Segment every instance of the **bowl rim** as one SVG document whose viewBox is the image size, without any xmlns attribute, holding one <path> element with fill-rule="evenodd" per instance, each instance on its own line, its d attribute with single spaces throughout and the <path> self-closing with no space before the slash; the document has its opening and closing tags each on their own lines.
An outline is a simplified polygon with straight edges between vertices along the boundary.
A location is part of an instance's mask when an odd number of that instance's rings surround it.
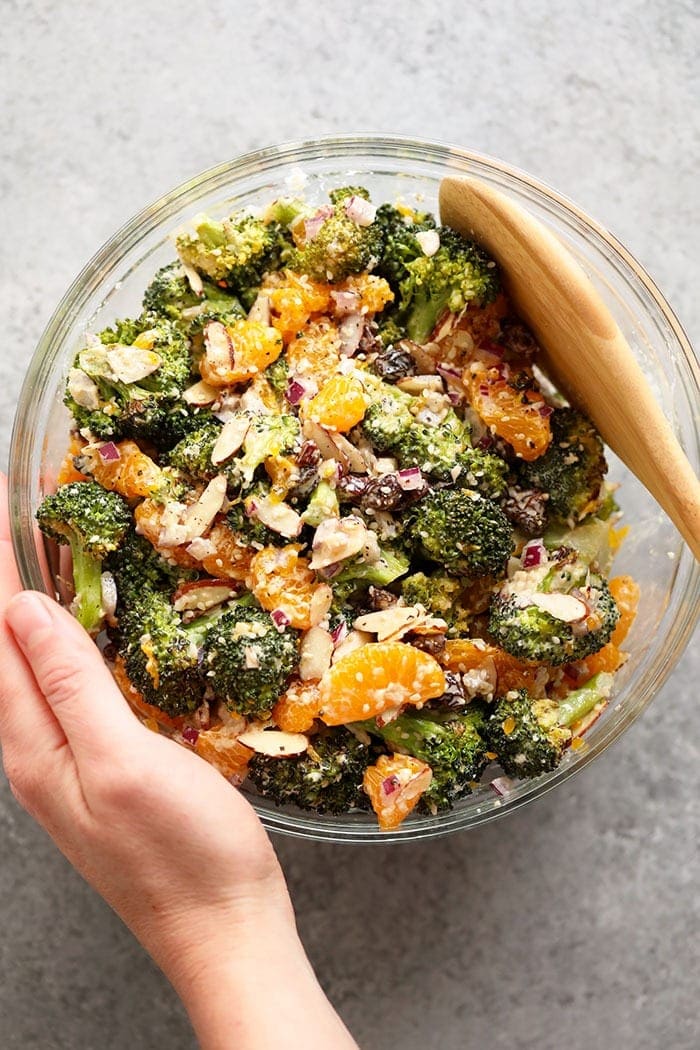
<svg viewBox="0 0 700 1050">
<path fill-rule="evenodd" d="M 22 423 L 38 381 L 50 372 L 51 351 L 60 341 L 60 327 L 101 284 L 107 272 L 137 244 L 141 237 L 162 225 L 194 191 L 202 195 L 258 171 L 273 170 L 293 160 L 301 164 L 322 154 L 333 160 L 376 152 L 381 155 L 444 163 L 445 169 L 466 172 L 470 164 L 491 170 L 532 190 L 540 198 L 550 202 L 599 239 L 643 287 L 670 328 L 694 388 L 696 402 L 700 400 L 700 365 L 681 322 L 648 272 L 616 236 L 548 183 L 495 157 L 440 141 L 375 133 L 360 133 L 293 140 L 252 150 L 193 175 L 134 214 L 98 250 L 79 272 L 60 300 L 40 336 L 19 395 L 10 446 L 9 501 L 13 545 L 23 587 L 42 586 L 38 560 L 19 476 L 28 456 Z M 521 808 L 580 771 L 612 744 L 643 712 L 671 674 L 686 647 L 700 615 L 700 568 L 684 545 L 670 590 L 676 588 L 682 561 L 686 568 L 685 595 L 691 599 L 683 604 L 672 624 L 676 634 L 671 656 L 649 668 L 644 702 L 626 712 L 595 745 L 579 752 L 575 762 L 561 766 L 545 779 L 526 782 L 527 790 L 504 801 L 499 809 L 493 804 L 462 819 L 458 811 L 406 823 L 394 832 L 382 832 L 374 825 L 348 823 L 342 828 L 332 821 L 275 810 L 251 800 L 267 829 L 286 835 L 314 840 L 357 843 L 388 843 L 434 837 L 477 825 Z"/>
</svg>

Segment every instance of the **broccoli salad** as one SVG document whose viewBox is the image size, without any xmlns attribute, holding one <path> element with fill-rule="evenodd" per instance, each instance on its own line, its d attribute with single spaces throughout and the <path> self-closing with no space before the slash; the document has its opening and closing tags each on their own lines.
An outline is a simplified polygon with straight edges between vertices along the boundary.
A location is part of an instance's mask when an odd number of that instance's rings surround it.
<svg viewBox="0 0 700 1050">
<path fill-rule="evenodd" d="M 375 205 L 363 187 L 334 189 L 321 206 L 294 196 L 218 220 L 202 213 L 174 237 L 176 258 L 152 277 L 139 314 L 85 337 L 67 377 L 65 400 L 74 423 L 56 492 L 45 498 L 37 514 L 40 530 L 72 552 L 75 616 L 100 644 L 129 703 L 148 727 L 195 751 L 236 784 L 246 783 L 272 802 L 334 815 L 372 807 L 382 829 L 395 829 L 410 812 L 433 816 L 485 784 L 503 794 L 519 779 L 553 771 L 605 707 L 638 601 L 638 587 L 628 576 L 609 577 L 612 557 L 623 536 L 601 440 L 589 420 L 565 402 L 538 372 L 536 338 L 514 313 L 501 287 L 498 267 L 479 246 L 401 202 Z"/>
</svg>

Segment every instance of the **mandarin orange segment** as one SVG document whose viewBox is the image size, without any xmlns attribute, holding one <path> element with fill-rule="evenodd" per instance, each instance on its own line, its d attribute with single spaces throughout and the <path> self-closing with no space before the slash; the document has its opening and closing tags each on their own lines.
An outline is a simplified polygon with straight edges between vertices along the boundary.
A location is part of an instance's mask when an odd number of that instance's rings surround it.
<svg viewBox="0 0 700 1050">
<path fill-rule="evenodd" d="M 421 796 L 430 785 L 432 778 L 432 771 L 426 763 L 407 755 L 395 754 L 380 756 L 376 764 L 367 768 L 363 778 L 363 787 L 377 816 L 379 825 L 382 830 L 392 830 L 398 827 L 416 806 Z"/>
<path fill-rule="evenodd" d="M 615 673 L 627 659 L 626 654 L 622 653 L 615 643 L 609 642 L 597 652 L 570 666 L 576 671 L 576 680 L 580 682 L 585 681 L 600 672 Z"/>
<path fill-rule="evenodd" d="M 216 728 L 200 732 L 195 744 L 195 752 L 201 757 L 214 766 L 223 776 L 237 784 L 242 783 L 247 774 L 248 764 L 254 753 L 251 749 L 240 743 L 237 738 L 238 732 L 234 735 L 227 726 L 223 725 Z"/>
<path fill-rule="evenodd" d="M 636 581 L 627 574 L 612 578 L 609 582 L 609 586 L 620 612 L 620 617 L 611 637 L 611 641 L 618 646 L 624 641 L 635 619 L 640 595 L 640 588 Z"/>
<path fill-rule="evenodd" d="M 291 682 L 284 694 L 280 697 L 272 710 L 271 716 L 276 725 L 285 732 L 298 733 L 305 733 L 311 728 L 318 715 L 320 702 L 318 682 L 303 682 L 296 680 Z"/>
<path fill-rule="evenodd" d="M 534 687 L 539 671 L 538 667 L 524 664 L 498 646 L 470 639 L 447 639 L 441 659 L 442 664 L 453 672 L 466 673 L 474 670 L 484 672 L 488 677 L 493 670 L 496 677 L 496 693 L 502 694 L 512 690 L 523 689 L 530 690 Z"/>
<path fill-rule="evenodd" d="M 325 584 L 318 583 L 307 559 L 299 556 L 300 547 L 294 543 L 283 548 L 265 547 L 253 556 L 246 584 L 266 611 L 281 610 L 288 618 L 292 628 L 306 630 L 312 626 L 312 610 L 315 593 Z"/>
<path fill-rule="evenodd" d="M 471 406 L 490 429 L 510 444 L 518 455 L 526 461 L 533 461 L 543 454 L 551 443 L 550 411 L 541 393 L 531 388 L 516 390 L 492 368 L 485 368 L 482 362 L 471 362 L 463 374 L 463 380 Z"/>
<path fill-rule="evenodd" d="M 394 299 L 394 295 L 388 282 L 384 278 L 368 274 L 360 274 L 349 277 L 336 288 L 340 291 L 346 291 L 354 293 L 359 299 L 359 310 L 364 313 L 376 313 L 382 311 L 386 305 Z"/>
<path fill-rule="evenodd" d="M 291 375 L 321 383 L 335 373 L 340 363 L 340 339 L 337 329 L 326 320 L 311 322 L 303 332 L 289 343 L 286 354 L 286 358 Z"/>
<path fill-rule="evenodd" d="M 403 642 L 383 642 L 367 644 L 343 656 L 324 674 L 320 685 L 321 717 L 327 725 L 337 725 L 373 717 L 391 709 L 396 709 L 408 704 L 420 707 L 429 700 L 441 696 L 445 691 L 445 678 L 443 670 L 432 656 Z"/>
<path fill-rule="evenodd" d="M 205 330 L 205 353 L 200 362 L 200 372 L 203 380 L 212 386 L 219 387 L 242 383 L 253 378 L 263 371 L 279 357 L 283 349 L 283 343 L 280 335 L 275 328 L 254 320 L 240 319 L 226 326 L 218 322 L 211 323 Z"/>
<path fill-rule="evenodd" d="M 318 394 L 303 407 L 303 417 L 337 432 L 344 433 L 350 430 L 363 419 L 367 409 L 368 401 L 361 383 L 358 379 L 341 375 L 337 375 L 330 378 L 322 387 Z"/>
<path fill-rule="evenodd" d="M 89 480 L 86 476 L 77 470 L 74 464 L 74 457 L 80 454 L 86 442 L 77 435 L 72 435 L 68 450 L 57 475 L 56 482 L 58 487 L 75 482 Z"/>
<path fill-rule="evenodd" d="M 207 538 L 206 554 L 201 558 L 201 563 L 206 572 L 215 577 L 240 581 L 244 581 L 250 570 L 250 566 L 256 550 L 245 543 L 243 539 L 226 524 L 218 522 L 211 530 Z"/>
<path fill-rule="evenodd" d="M 106 489 L 117 492 L 128 499 L 139 499 L 151 495 L 162 484 L 163 476 L 160 467 L 131 440 L 125 440 L 115 444 L 119 455 L 117 459 L 104 460 L 96 446 L 82 448 L 81 455 L 89 466 L 89 474 Z"/>
<path fill-rule="evenodd" d="M 168 558 L 178 564 L 188 568 L 195 568 L 198 562 L 189 554 L 184 546 L 177 546 L 169 547 L 162 544 L 161 539 L 165 509 L 164 504 L 145 498 L 134 510 L 134 516 L 137 532 L 145 537 L 158 550 Z M 222 572 L 215 575 L 223 575 Z"/>
<path fill-rule="evenodd" d="M 272 324 L 280 332 L 285 343 L 291 341 L 306 324 L 312 316 L 327 312 L 331 303 L 331 289 L 329 285 L 311 281 L 307 276 L 286 271 L 282 274 L 274 275 L 263 283 L 263 291 L 268 298 L 273 315 Z"/>
</svg>

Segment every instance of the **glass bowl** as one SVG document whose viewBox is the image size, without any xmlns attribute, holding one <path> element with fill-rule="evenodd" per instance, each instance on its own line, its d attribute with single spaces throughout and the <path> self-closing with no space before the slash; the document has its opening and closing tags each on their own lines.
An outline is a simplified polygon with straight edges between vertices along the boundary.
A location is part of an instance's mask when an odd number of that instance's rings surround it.
<svg viewBox="0 0 700 1050">
<path fill-rule="evenodd" d="M 304 181 L 308 196 L 322 198 L 328 188 L 349 183 L 366 184 L 376 202 L 400 198 L 436 212 L 440 179 L 448 172 L 466 172 L 503 191 L 552 229 L 583 266 L 622 329 L 696 471 L 700 458 L 698 419 L 700 370 L 680 324 L 649 276 L 618 241 L 563 196 L 527 175 L 496 160 L 449 146 L 415 140 L 367 136 L 328 138 L 267 148 L 218 166 L 186 182 L 139 213 L 107 242 L 80 274 L 57 307 L 36 349 L 20 396 L 13 433 L 10 468 L 10 497 L 14 545 L 23 585 L 62 596 L 55 552 L 46 549 L 34 526 L 34 513 L 44 493 L 52 490 L 66 446 L 69 417 L 62 403 L 63 382 L 79 340 L 87 328 L 101 327 L 140 308 L 140 296 L 154 270 L 174 258 L 169 234 L 200 210 L 222 216 L 228 209 L 264 203 Z M 514 810 L 563 782 L 594 759 L 638 717 L 675 667 L 697 620 L 700 603 L 700 569 L 670 523 L 647 492 L 612 455 L 610 477 L 622 483 L 620 498 L 631 531 L 616 560 L 615 573 L 631 573 L 642 587 L 639 613 L 625 646 L 631 657 L 617 675 L 614 699 L 586 735 L 584 748 L 567 754 L 559 768 L 534 780 L 519 782 L 502 797 L 485 784 L 449 812 L 432 817 L 411 817 L 394 832 L 380 832 L 371 812 L 334 817 L 313 815 L 290 807 L 279 809 L 250 793 L 251 800 L 268 828 L 300 837 L 341 842 L 382 842 L 407 841 L 471 827 Z"/>
</svg>

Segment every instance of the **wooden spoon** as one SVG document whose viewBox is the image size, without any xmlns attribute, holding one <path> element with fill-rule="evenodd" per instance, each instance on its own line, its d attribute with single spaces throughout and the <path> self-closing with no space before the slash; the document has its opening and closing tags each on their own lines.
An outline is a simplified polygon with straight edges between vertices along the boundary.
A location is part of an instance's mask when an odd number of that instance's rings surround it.
<svg viewBox="0 0 700 1050">
<path fill-rule="evenodd" d="M 592 420 L 607 444 L 648 489 L 674 523 L 696 557 L 700 561 L 700 483 L 656 401 L 644 375 L 617 324 L 585 273 L 553 233 L 512 200 L 477 179 L 449 177 L 442 180 L 439 197 L 441 221 L 483 245 L 501 266 L 505 288 L 520 315 L 533 330 L 544 353 L 540 364 L 561 391 Z"/>
</svg>

